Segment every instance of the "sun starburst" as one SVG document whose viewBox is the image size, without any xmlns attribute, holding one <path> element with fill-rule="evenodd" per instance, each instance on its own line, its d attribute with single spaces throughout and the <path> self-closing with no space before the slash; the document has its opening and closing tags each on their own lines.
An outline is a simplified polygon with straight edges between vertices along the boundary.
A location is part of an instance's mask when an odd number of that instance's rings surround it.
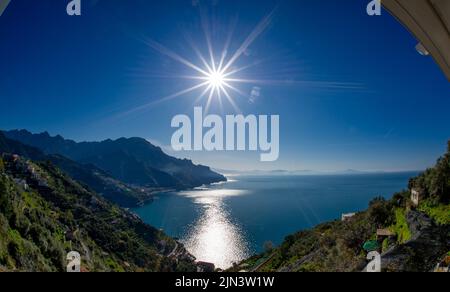
<svg viewBox="0 0 450 292">
<path fill-rule="evenodd" d="M 195 102 L 199 102 L 206 97 L 206 112 L 207 112 L 213 100 L 217 100 L 221 106 L 224 97 L 233 107 L 236 112 L 241 112 L 235 101 L 235 96 L 230 94 L 231 91 L 239 95 L 247 96 L 233 84 L 236 83 L 253 83 L 254 80 L 248 80 L 239 78 L 234 75 L 252 66 L 253 65 L 249 65 L 239 68 L 234 67 L 236 63 L 248 50 L 248 49 L 257 38 L 269 25 L 275 11 L 273 11 L 263 19 L 232 55 L 228 56 L 229 48 L 232 36 L 232 30 L 229 34 L 219 58 L 216 58 L 207 21 L 203 21 L 203 25 L 208 53 L 209 57 L 205 57 L 198 48 L 195 42 L 190 41 L 191 46 L 201 63 L 200 65 L 184 57 L 155 41 L 150 39 L 143 40 L 148 46 L 168 57 L 186 66 L 191 70 L 195 71 L 196 75 L 184 76 L 181 78 L 200 81 L 199 83 L 178 92 L 135 109 L 133 111 L 144 109 L 152 105 L 177 98 L 198 90 L 204 89 Z"/>
<path fill-rule="evenodd" d="M 227 89 L 233 88 L 231 79 L 226 77 L 231 76 L 233 72 L 227 72 L 220 64 L 217 68 L 214 66 L 208 64 L 205 69 L 198 73 L 201 75 L 195 78 L 205 82 L 200 83 L 200 85 L 205 88 L 202 95 L 196 100 L 198 101 L 207 95 L 208 96 L 207 103 L 207 111 L 211 103 L 214 98 L 218 99 L 219 103 L 222 104 L 222 98 L 223 96 L 227 98 L 235 109 L 239 111 L 237 106 L 232 97 L 227 90 Z M 214 58 L 212 58 L 212 62 L 214 62 Z"/>
<path fill-rule="evenodd" d="M 224 76 L 220 70 L 216 71 L 212 71 L 208 74 L 207 78 L 210 86 L 214 88 L 219 88 L 223 86 L 226 81 L 226 80 Z"/>
<path fill-rule="evenodd" d="M 267 75 L 267 70 L 257 70 L 266 73 L 263 79 L 255 78 L 242 78 L 249 72 L 244 72 L 265 62 L 265 59 L 255 60 L 248 64 L 236 65 L 243 55 L 247 55 L 250 47 L 255 41 L 270 25 L 277 9 L 276 8 L 265 16 L 237 48 L 233 54 L 229 54 L 234 32 L 234 26 L 226 33 L 223 49 L 219 54 L 214 54 L 218 44 L 212 41 L 210 25 L 206 15 L 201 15 L 204 34 L 206 42 L 206 54 L 202 53 L 198 46 L 202 42 L 194 41 L 189 35 L 185 34 L 186 40 L 194 52 L 194 58 L 187 58 L 151 39 L 141 36 L 137 39 L 159 53 L 185 66 L 192 71 L 189 75 L 177 75 L 171 74 L 161 75 L 160 71 L 151 75 L 147 74 L 143 77 L 182 79 L 193 81 L 191 86 L 164 97 L 156 99 L 121 113 L 114 117 L 120 117 L 148 109 L 158 104 L 186 96 L 195 92 L 200 93 L 194 102 L 195 106 L 206 99 L 206 105 L 205 112 L 208 112 L 209 108 L 213 102 L 217 102 L 222 110 L 223 99 L 229 102 L 237 113 L 242 113 L 238 106 L 236 101 L 238 97 L 244 97 L 248 102 L 253 103 L 256 97 L 260 96 L 261 86 L 296 86 L 318 88 L 326 90 L 365 90 L 364 85 L 359 83 L 323 80 L 310 80 L 302 79 L 298 80 L 291 76 L 286 74 L 292 71 L 294 75 L 298 72 L 296 68 L 287 70 L 283 68 L 278 74 L 271 68 L 271 74 Z M 239 86 L 243 84 L 252 85 L 252 89 L 248 94 Z M 142 72 L 138 70 L 138 76 L 141 77 Z M 275 78 L 271 77 L 276 74 Z"/>
</svg>

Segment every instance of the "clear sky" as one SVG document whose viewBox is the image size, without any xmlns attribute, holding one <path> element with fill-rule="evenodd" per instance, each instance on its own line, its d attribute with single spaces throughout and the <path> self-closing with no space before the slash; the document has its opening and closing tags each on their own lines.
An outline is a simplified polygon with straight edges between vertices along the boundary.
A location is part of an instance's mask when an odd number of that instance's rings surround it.
<svg viewBox="0 0 450 292">
<path fill-rule="evenodd" d="M 45 131 L 79 141 L 96 141 L 112 138 L 140 136 L 159 145 L 173 155 L 191 158 L 196 162 L 223 169 L 358 170 L 417 170 L 430 166 L 445 150 L 450 134 L 449 110 L 450 106 L 449 83 L 431 58 L 420 56 L 415 50 L 416 40 L 386 10 L 381 17 L 369 17 L 366 13 L 367 0 L 332 1 L 294 0 L 277 1 L 237 0 L 170 0 L 158 1 L 136 0 L 82 0 L 82 17 L 68 17 L 65 11 L 68 0 L 13 0 L 0 20 L 0 128 L 5 130 L 23 128 L 35 132 Z M 172 116 L 185 113 L 192 115 L 194 105 L 205 106 L 205 99 L 195 102 L 203 90 L 199 89 L 163 102 L 158 102 L 163 98 L 197 84 L 198 80 L 180 78 L 198 73 L 156 49 L 162 45 L 196 65 L 202 64 L 190 42 L 204 55 L 208 57 L 204 26 L 209 33 L 214 56 L 219 57 L 232 30 L 227 58 L 231 56 L 261 22 L 257 37 L 231 68 L 249 67 L 237 73 L 235 77 L 255 82 L 233 83 L 243 94 L 232 91 L 230 95 L 244 114 L 280 114 L 280 159 L 273 163 L 260 163 L 258 153 L 214 152 L 193 152 L 171 153 L 169 145 L 174 130 L 170 126 Z M 214 98 L 210 113 L 235 114 L 235 109 L 225 100 L 220 108 L 218 100 Z M 256 87 L 260 95 L 249 96 Z"/>
</svg>

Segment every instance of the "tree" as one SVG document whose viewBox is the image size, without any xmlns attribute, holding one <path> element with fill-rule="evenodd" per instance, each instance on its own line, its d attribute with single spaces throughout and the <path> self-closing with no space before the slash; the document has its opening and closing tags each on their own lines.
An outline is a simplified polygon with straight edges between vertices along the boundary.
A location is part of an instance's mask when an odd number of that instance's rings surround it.
<svg viewBox="0 0 450 292">
<path fill-rule="evenodd" d="M 438 160 L 436 164 L 433 168 L 428 169 L 423 173 L 419 176 L 411 180 L 409 185 L 410 189 L 415 188 L 421 193 L 423 197 L 432 200 L 432 202 L 436 204 L 441 203 L 447 203 L 450 199 L 450 141 L 448 141 L 448 146 L 447 153 L 440 158 Z"/>
<path fill-rule="evenodd" d="M 392 205 L 383 198 L 379 197 L 371 201 L 368 214 L 371 222 L 376 226 L 379 227 L 383 227 L 391 224 L 393 220 L 393 218 Z"/>
</svg>

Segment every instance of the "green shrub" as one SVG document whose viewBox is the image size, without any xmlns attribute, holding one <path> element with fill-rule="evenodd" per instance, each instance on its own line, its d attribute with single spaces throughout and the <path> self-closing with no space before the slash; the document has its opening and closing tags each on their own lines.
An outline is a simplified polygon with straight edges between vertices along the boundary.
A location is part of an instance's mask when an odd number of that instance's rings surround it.
<svg viewBox="0 0 450 292">
<path fill-rule="evenodd" d="M 450 206 L 448 203 L 447 205 L 441 204 L 437 204 L 431 200 L 426 200 L 420 205 L 419 210 L 425 213 L 431 218 L 439 225 L 450 225 Z"/>
<path fill-rule="evenodd" d="M 389 239 L 387 238 L 383 240 L 382 245 L 382 251 L 384 252 L 388 250 L 389 246 Z"/>
<path fill-rule="evenodd" d="M 395 210 L 395 214 L 396 222 L 390 229 L 397 235 L 397 242 L 401 244 L 406 242 L 411 239 L 411 232 L 408 225 L 406 218 L 406 211 L 403 209 L 399 208 Z"/>
<path fill-rule="evenodd" d="M 320 266 L 315 263 L 306 263 L 302 265 L 301 264 L 299 271 L 300 272 L 319 272 L 320 270 Z"/>
<path fill-rule="evenodd" d="M 380 227 L 391 225 L 393 222 L 392 212 L 393 206 L 392 208 L 391 202 L 387 201 L 384 198 L 380 197 L 376 198 L 370 202 L 369 206 L 368 215 L 369 217 L 371 222 L 376 226 L 382 228 Z"/>
<path fill-rule="evenodd" d="M 112 270 L 110 271 L 117 272 L 123 272 L 125 271 L 123 267 L 118 264 L 115 260 L 109 257 L 105 260 L 105 264 Z"/>
</svg>

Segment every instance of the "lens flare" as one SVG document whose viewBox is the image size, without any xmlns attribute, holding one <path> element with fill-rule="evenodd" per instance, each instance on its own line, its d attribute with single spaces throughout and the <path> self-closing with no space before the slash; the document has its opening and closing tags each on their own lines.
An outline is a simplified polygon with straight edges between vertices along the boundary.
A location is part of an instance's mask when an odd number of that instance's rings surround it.
<svg viewBox="0 0 450 292">
<path fill-rule="evenodd" d="M 207 21 L 203 18 L 203 25 L 208 53 L 208 57 L 202 54 L 200 49 L 197 47 L 197 43 L 191 40 L 189 42 L 196 55 L 201 62 L 197 64 L 193 61 L 180 55 L 174 51 L 151 39 L 143 38 L 141 41 L 156 51 L 167 57 L 184 65 L 194 71 L 196 75 L 182 76 L 183 79 L 200 80 L 199 84 L 193 86 L 170 95 L 135 108 L 125 113 L 128 114 L 138 111 L 143 110 L 156 104 L 174 99 L 195 91 L 202 89 L 202 93 L 196 101 L 197 102 L 207 96 L 206 113 L 213 99 L 217 99 L 221 107 L 223 96 L 231 104 L 236 112 L 241 112 L 235 101 L 235 97 L 231 95 L 228 91 L 232 91 L 242 96 L 248 97 L 249 96 L 232 85 L 235 83 L 253 83 L 255 80 L 247 80 L 236 77 L 237 73 L 253 66 L 249 65 L 238 68 L 234 67 L 239 59 L 246 53 L 248 49 L 253 43 L 265 30 L 270 24 L 274 14 L 275 10 L 262 19 L 262 20 L 232 55 L 228 56 L 232 33 L 230 33 L 219 58 L 215 55 L 214 46 L 212 42 L 211 33 Z"/>
<path fill-rule="evenodd" d="M 226 82 L 225 79 L 224 75 L 219 71 L 213 71 L 209 73 L 208 78 L 209 85 L 215 89 L 223 87 L 225 82 Z"/>
</svg>

